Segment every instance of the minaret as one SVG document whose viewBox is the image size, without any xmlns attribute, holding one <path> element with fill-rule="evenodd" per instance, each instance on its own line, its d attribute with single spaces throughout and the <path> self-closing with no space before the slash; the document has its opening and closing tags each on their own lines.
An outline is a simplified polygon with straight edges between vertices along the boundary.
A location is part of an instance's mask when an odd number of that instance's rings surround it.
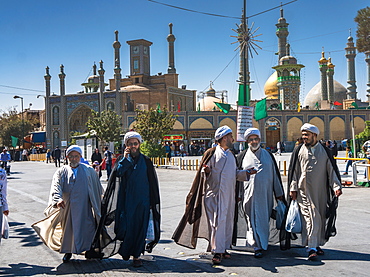
<svg viewBox="0 0 370 277">
<path fill-rule="evenodd" d="M 288 23 L 286 23 L 286 20 L 283 15 L 283 10 L 281 7 L 280 12 L 280 17 L 276 26 L 277 27 L 276 34 L 278 37 L 278 60 L 280 61 L 281 58 L 285 56 L 287 56 L 286 50 L 287 38 L 289 33 L 288 30 Z"/>
<path fill-rule="evenodd" d="M 347 93 L 347 99 L 352 99 L 356 100 L 357 98 L 357 94 L 356 90 L 357 88 L 356 84 L 355 71 L 355 63 L 356 51 L 356 47 L 354 46 L 353 37 L 350 35 L 347 42 L 347 46 L 345 49 L 346 53 L 345 57 L 347 58 L 347 71 L 348 77 L 347 84 L 348 82 Z"/>
<path fill-rule="evenodd" d="M 44 75 L 45 83 L 45 90 L 46 94 L 45 101 L 46 124 L 46 139 L 47 149 L 51 149 L 52 148 L 51 141 L 52 134 L 51 131 L 51 114 L 50 99 L 49 99 L 51 91 L 51 87 L 50 83 L 51 79 L 51 75 L 49 73 L 49 68 L 47 65 L 46 70 L 46 74 Z"/>
<path fill-rule="evenodd" d="M 325 57 L 325 53 L 323 50 L 321 59 L 318 61 L 321 74 L 321 95 L 322 95 L 321 99 L 322 101 L 326 101 L 328 100 L 327 81 L 327 60 Z"/>
<path fill-rule="evenodd" d="M 60 100 L 61 98 L 60 115 L 60 141 L 66 141 L 68 140 L 67 133 L 68 135 L 67 113 L 66 101 L 65 90 L 65 79 L 66 75 L 64 72 L 64 67 L 62 63 L 60 66 L 59 80 L 60 78 Z"/>
<path fill-rule="evenodd" d="M 365 60 L 367 64 L 368 81 L 367 82 L 367 95 L 366 95 L 368 98 L 369 106 L 370 104 L 370 51 L 366 51 L 365 54 L 366 57 Z"/>
<path fill-rule="evenodd" d="M 326 71 L 327 76 L 328 94 L 328 100 L 330 104 L 333 104 L 334 100 L 334 77 L 333 79 L 334 73 L 334 69 L 335 65 L 331 63 L 331 59 L 329 56 L 327 66 L 327 73 Z"/>
<path fill-rule="evenodd" d="M 100 63 L 100 67 L 98 71 L 99 75 L 99 112 L 101 112 L 105 110 L 104 101 L 104 88 L 105 90 L 104 77 L 105 71 L 103 68 L 103 62 L 101 59 Z"/>
<path fill-rule="evenodd" d="M 119 41 L 118 40 L 118 32 L 116 29 L 115 34 L 115 40 L 113 44 L 115 55 L 115 64 L 114 73 L 116 92 L 116 97 L 115 110 L 118 115 L 122 115 L 123 110 L 122 109 L 122 96 L 120 91 L 121 81 L 121 77 L 120 58 L 120 49 L 121 45 Z"/>
<path fill-rule="evenodd" d="M 169 25 L 170 30 L 170 34 L 167 37 L 168 44 L 169 58 L 169 64 L 167 73 L 170 74 L 176 74 L 175 64 L 174 57 L 174 42 L 176 39 L 174 35 L 172 33 L 172 29 L 173 25 L 171 22 Z"/>
<path fill-rule="evenodd" d="M 120 49 L 121 45 L 119 41 L 118 40 L 118 32 L 116 29 L 115 34 L 115 40 L 113 44 L 114 50 L 115 56 L 114 54 L 115 60 L 115 66 L 114 70 L 115 74 L 114 75 L 115 79 L 116 91 L 118 92 L 120 89 L 121 74 L 120 61 Z"/>
</svg>

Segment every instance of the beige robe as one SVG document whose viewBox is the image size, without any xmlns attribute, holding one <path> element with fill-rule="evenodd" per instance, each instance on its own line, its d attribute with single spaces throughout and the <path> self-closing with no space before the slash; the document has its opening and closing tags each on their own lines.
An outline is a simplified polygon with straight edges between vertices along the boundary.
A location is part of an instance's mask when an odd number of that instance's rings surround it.
<svg viewBox="0 0 370 277">
<path fill-rule="evenodd" d="M 210 240 L 211 251 L 215 253 L 223 253 L 230 248 L 232 241 L 235 206 L 235 192 L 236 180 L 243 181 L 248 179 L 245 170 L 237 170 L 236 161 L 235 157 L 229 149 L 225 151 L 218 145 L 213 156 L 211 158 L 207 164 L 211 170 L 209 174 L 206 178 L 206 188 L 204 200 L 204 204 L 209 224 L 210 232 L 211 233 Z"/>
<path fill-rule="evenodd" d="M 297 201 L 299 205 L 302 217 L 302 245 L 314 248 L 325 244 L 326 205 L 328 196 L 327 189 L 327 182 L 334 191 L 342 188 L 341 183 L 336 174 L 324 148 L 319 142 L 313 147 L 302 146 L 299 152 L 297 161 L 290 186 L 290 191 L 297 191 Z"/>
<path fill-rule="evenodd" d="M 74 253 L 78 254 L 90 249 L 96 226 L 101 218 L 101 202 L 103 190 L 98 177 L 93 168 L 84 164 L 80 164 L 77 171 L 77 178 L 70 166 L 64 166 L 57 170 L 53 177 L 49 200 L 49 204 L 45 211 L 46 218 L 32 225 L 35 230 L 46 245 L 53 250 L 63 253 Z M 56 203 L 62 198 L 66 204 L 66 209 L 60 209 L 55 207 Z M 86 194 L 80 205 L 79 200 L 82 196 L 80 193 Z M 91 218 L 88 221 L 87 217 Z"/>
</svg>

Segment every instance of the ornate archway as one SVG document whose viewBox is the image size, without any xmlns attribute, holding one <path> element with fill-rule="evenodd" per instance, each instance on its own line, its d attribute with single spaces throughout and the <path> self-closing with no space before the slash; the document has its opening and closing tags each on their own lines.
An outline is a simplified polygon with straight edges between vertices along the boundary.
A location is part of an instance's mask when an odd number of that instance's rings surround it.
<svg viewBox="0 0 370 277">
<path fill-rule="evenodd" d="M 281 124 L 280 121 L 273 117 L 272 117 L 265 121 L 265 128 L 266 138 L 265 136 L 266 144 L 266 148 L 275 149 L 278 141 L 280 141 L 280 128 Z"/>
<path fill-rule="evenodd" d="M 91 109 L 84 105 L 82 105 L 76 109 L 71 115 L 69 121 L 70 122 L 69 127 L 69 131 L 72 132 L 76 132 L 83 133 L 87 132 L 87 128 L 86 124 L 88 120 L 89 116 L 91 116 Z"/>
</svg>

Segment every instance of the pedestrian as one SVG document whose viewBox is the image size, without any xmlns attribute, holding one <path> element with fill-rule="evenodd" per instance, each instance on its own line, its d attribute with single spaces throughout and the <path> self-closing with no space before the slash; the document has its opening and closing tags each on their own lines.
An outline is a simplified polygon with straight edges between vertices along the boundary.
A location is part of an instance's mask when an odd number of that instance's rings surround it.
<svg viewBox="0 0 370 277">
<path fill-rule="evenodd" d="M 103 149 L 105 149 L 104 156 L 104 158 L 102 162 L 103 164 L 105 161 L 105 166 L 107 173 L 107 177 L 106 181 L 108 181 L 109 178 L 111 173 L 112 169 L 113 153 L 111 152 L 107 146 Z"/>
<path fill-rule="evenodd" d="M 352 167 L 353 160 L 349 160 L 351 159 L 347 160 L 346 161 L 346 168 L 344 173 L 342 174 L 344 175 L 348 175 L 348 170 L 350 165 Z M 347 155 L 348 158 L 353 158 L 353 153 L 352 155 L 351 147 L 347 147 L 346 149 Z"/>
<path fill-rule="evenodd" d="M 54 150 L 52 151 L 51 155 L 54 161 L 56 167 L 60 167 L 61 151 L 59 148 L 59 146 L 56 146 Z"/>
<path fill-rule="evenodd" d="M 362 145 L 362 149 L 365 154 L 365 157 L 370 160 L 370 140 L 368 140 Z M 368 168 L 365 168 L 365 169 L 364 177 L 366 178 L 367 176 Z"/>
<path fill-rule="evenodd" d="M 9 210 L 7 200 L 7 174 L 3 167 L 0 167 L 0 243 L 1 241 L 2 235 L 4 231 L 2 228 L 3 228 L 3 220 L 4 216 L 8 216 L 9 212 Z"/>
<path fill-rule="evenodd" d="M 342 188 L 339 170 L 329 149 L 318 143 L 319 129 L 314 125 L 306 123 L 301 128 L 302 136 L 304 144 L 295 148 L 291 156 L 288 180 L 288 184 L 289 194 L 292 200 L 296 200 L 300 210 L 302 221 L 302 245 L 307 247 L 308 257 L 309 260 L 315 260 L 318 255 L 324 255 L 324 251 L 321 248 L 328 240 L 330 236 L 336 235 L 335 222 L 336 209 L 338 198 L 342 193 Z"/>
<path fill-rule="evenodd" d="M 90 249 L 93 239 L 101 214 L 101 206 L 102 188 L 98 176 L 93 168 L 80 162 L 82 151 L 80 147 L 76 145 L 71 145 L 66 152 L 67 157 L 69 161 L 69 165 L 64 165 L 56 171 L 53 177 L 50 193 L 48 206 L 45 210 L 44 213 L 47 218 L 32 225 L 32 226 L 48 247 L 54 250 L 65 254 L 62 260 L 65 264 L 69 262 L 73 254 L 80 254 Z"/>
<path fill-rule="evenodd" d="M 10 165 L 7 163 L 10 163 L 11 159 L 11 155 L 10 154 L 5 147 L 0 155 L 0 157 L 1 167 L 6 171 L 7 175 L 10 175 Z"/>
<path fill-rule="evenodd" d="M 51 163 L 51 150 L 49 149 L 47 149 L 46 156 L 46 163 Z"/>
<path fill-rule="evenodd" d="M 281 155 L 281 153 L 282 149 L 280 148 L 282 148 L 281 143 L 279 140 L 277 143 L 277 149 L 276 153 L 277 155 Z"/>
<path fill-rule="evenodd" d="M 263 254 L 263 250 L 267 250 L 270 236 L 270 226 L 276 226 L 276 223 L 270 225 L 271 216 L 278 199 L 286 203 L 280 173 L 273 155 L 268 151 L 262 148 L 260 144 L 261 137 L 260 132 L 257 128 L 248 128 L 245 132 L 244 137 L 248 145 L 248 149 L 244 150 L 237 158 L 239 169 L 244 169 L 253 168 L 257 170 L 257 174 L 250 176 L 249 180 L 244 182 L 240 187 L 239 194 L 239 198 L 242 202 L 242 206 L 239 206 L 242 214 L 243 214 L 246 222 L 238 222 L 238 229 L 247 230 L 245 235 L 247 246 L 254 248 L 254 257 L 261 258 Z M 279 237 L 275 231 L 274 237 Z"/>
<path fill-rule="evenodd" d="M 205 152 L 190 191 L 187 197 L 186 204 L 185 213 L 180 222 L 172 237 L 176 243 L 189 248 L 196 248 L 197 240 L 199 237 L 207 239 L 209 243 L 207 251 L 211 251 L 214 255 L 212 259 L 213 264 L 220 264 L 223 258 L 232 258 L 228 251 L 231 247 L 233 232 L 234 214 L 236 206 L 235 196 L 236 186 L 236 180 L 243 181 L 249 179 L 249 174 L 253 174 L 257 171 L 237 170 L 235 155 L 230 151 L 234 141 L 231 129 L 227 125 L 217 128 L 215 135 L 215 140 L 218 145 L 214 148 L 210 148 Z"/>
<path fill-rule="evenodd" d="M 180 143 L 179 147 L 180 155 L 183 157 L 185 154 L 185 148 L 183 143 Z"/>
<path fill-rule="evenodd" d="M 124 154 L 120 156 L 116 162 L 103 199 L 103 213 L 95 241 L 98 243 L 104 240 L 101 246 L 104 257 L 112 256 L 118 252 L 124 260 L 129 260 L 132 255 L 133 258 L 133 266 L 138 267 L 142 266 L 141 254 L 143 254 L 145 250 L 150 253 L 159 240 L 160 236 L 160 201 L 158 179 L 153 164 L 149 158 L 140 152 L 140 146 L 143 141 L 141 135 L 133 131 L 125 133 L 124 140 L 125 147 Z M 108 235 L 108 241 L 106 232 L 110 232 Z M 95 245 L 92 249 L 96 249 Z"/>
<path fill-rule="evenodd" d="M 100 164 L 98 161 L 94 161 L 92 165 L 92 166 L 97 174 L 100 180 L 101 175 L 102 176 Z"/>
<path fill-rule="evenodd" d="M 171 159 L 171 148 L 169 144 L 169 142 L 166 142 L 164 146 L 165 150 L 166 158 Z"/>
<path fill-rule="evenodd" d="M 91 156 L 91 162 L 95 162 L 96 161 L 100 164 L 101 164 L 103 159 L 102 160 L 102 156 L 101 153 L 100 153 L 98 148 L 97 147 L 94 151 L 94 152 Z"/>
<path fill-rule="evenodd" d="M 23 161 L 27 161 L 28 159 L 27 155 L 28 157 L 28 153 L 27 149 L 23 149 L 22 154 L 22 159 Z"/>
</svg>

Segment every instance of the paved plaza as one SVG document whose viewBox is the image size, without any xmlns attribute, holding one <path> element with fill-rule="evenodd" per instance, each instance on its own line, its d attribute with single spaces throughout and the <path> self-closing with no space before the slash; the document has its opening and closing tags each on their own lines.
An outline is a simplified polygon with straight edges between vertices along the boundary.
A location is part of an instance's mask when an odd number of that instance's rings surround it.
<svg viewBox="0 0 370 277">
<path fill-rule="evenodd" d="M 8 192 L 10 231 L 10 238 L 1 242 L 0 249 L 0 276 L 47 276 L 51 275 L 78 276 L 130 276 L 134 275 L 147 276 L 266 276 L 279 274 L 289 276 L 369 276 L 370 258 L 370 234 L 369 230 L 370 220 L 369 204 L 370 200 L 370 188 L 349 186 L 344 188 L 339 203 L 337 223 L 338 234 L 325 245 L 325 255 L 315 262 L 307 261 L 305 249 L 297 247 L 287 251 L 280 251 L 278 246 L 270 246 L 263 259 L 255 259 L 250 249 L 243 246 L 244 242 L 239 240 L 237 247 L 231 251 L 232 259 L 223 261 L 221 266 L 211 266 L 211 254 L 204 252 L 207 244 L 204 240 L 199 240 L 197 249 L 193 250 L 178 246 L 170 239 L 184 211 L 186 196 L 196 172 L 166 168 L 157 169 L 160 185 L 161 195 L 162 229 L 161 240 L 152 253 L 143 256 L 144 266 L 140 268 L 134 268 L 129 261 L 124 261 L 117 255 L 105 260 L 86 260 L 82 255 L 73 255 L 71 262 L 67 264 L 61 263 L 62 255 L 47 248 L 41 241 L 31 227 L 31 224 L 43 218 L 43 211 L 47 204 L 52 175 L 56 169 L 54 165 L 41 162 L 13 162 L 8 184 Z M 340 171 L 344 173 L 345 161 L 338 161 Z M 291 153 L 283 153 L 281 160 L 288 160 Z M 364 169 L 360 168 L 359 177 L 363 177 Z M 351 174 L 345 177 L 351 181 Z M 344 157 L 344 152 L 340 152 L 340 156 Z M 285 183 L 287 178 L 282 176 Z M 101 180 L 106 179 L 104 174 Z M 107 186 L 104 180 L 102 185 Z"/>
</svg>

